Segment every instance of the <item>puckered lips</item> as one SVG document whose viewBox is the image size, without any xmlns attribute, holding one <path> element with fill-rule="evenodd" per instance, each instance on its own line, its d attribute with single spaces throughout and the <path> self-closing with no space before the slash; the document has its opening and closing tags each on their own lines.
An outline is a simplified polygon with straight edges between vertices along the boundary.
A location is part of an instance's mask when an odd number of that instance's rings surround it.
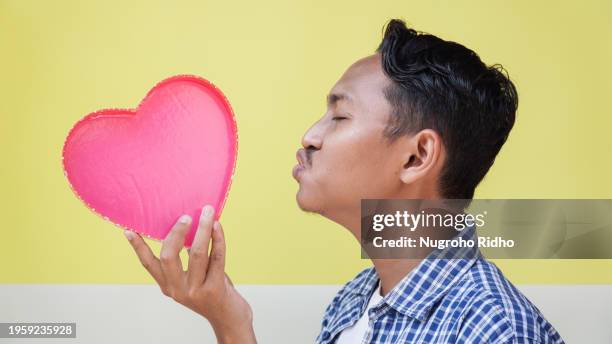
<svg viewBox="0 0 612 344">
<path fill-rule="evenodd" d="M 307 165 L 306 152 L 304 148 L 301 148 L 297 150 L 296 154 L 296 158 L 298 162 L 299 163 L 294 166 L 292 173 L 294 178 L 299 182 L 299 179 L 300 175 L 305 169 Z"/>
</svg>

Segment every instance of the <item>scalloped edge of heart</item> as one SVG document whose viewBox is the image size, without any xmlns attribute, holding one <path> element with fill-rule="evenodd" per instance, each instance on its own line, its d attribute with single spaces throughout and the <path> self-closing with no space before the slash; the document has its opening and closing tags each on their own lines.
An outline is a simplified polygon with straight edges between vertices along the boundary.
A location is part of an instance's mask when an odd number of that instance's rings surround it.
<svg viewBox="0 0 612 344">
<path fill-rule="evenodd" d="M 236 138 L 234 160 L 232 166 L 232 170 L 229 177 L 227 190 L 218 210 L 216 214 L 222 214 L 226 202 L 232 185 L 236 169 L 239 146 L 239 138 L 235 114 L 230 102 L 225 95 L 215 84 L 204 78 L 196 75 L 188 74 L 180 74 L 169 77 L 158 82 L 151 88 L 138 104 L 135 108 L 107 108 L 94 111 L 84 116 L 73 125 L 65 137 L 62 148 L 61 162 L 63 173 L 72 193 L 77 197 L 84 206 L 100 218 L 124 230 L 129 230 L 149 239 L 160 242 L 163 240 L 151 236 L 124 225 L 115 222 L 99 212 L 90 204 L 83 199 L 81 197 L 75 189 L 69 179 L 64 160 L 66 145 L 74 129 L 82 122 L 102 114 L 107 115 L 114 111 L 123 113 L 128 112 L 134 115 L 140 107 L 149 97 L 154 90 L 165 84 L 179 79 L 203 83 L 212 87 L 219 96 L 221 96 L 228 108 L 232 119 L 232 128 Z M 185 247 L 190 249 L 191 245 Z"/>
</svg>

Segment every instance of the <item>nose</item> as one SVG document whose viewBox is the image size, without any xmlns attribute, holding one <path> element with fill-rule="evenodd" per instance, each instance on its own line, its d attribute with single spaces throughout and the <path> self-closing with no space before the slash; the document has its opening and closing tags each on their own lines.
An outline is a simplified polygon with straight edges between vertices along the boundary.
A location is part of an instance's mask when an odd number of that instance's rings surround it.
<svg viewBox="0 0 612 344">
<path fill-rule="evenodd" d="M 321 123 L 321 119 L 312 125 L 306 132 L 302 138 L 302 146 L 307 150 L 317 150 L 321 149 L 322 144 L 323 130 Z"/>
</svg>

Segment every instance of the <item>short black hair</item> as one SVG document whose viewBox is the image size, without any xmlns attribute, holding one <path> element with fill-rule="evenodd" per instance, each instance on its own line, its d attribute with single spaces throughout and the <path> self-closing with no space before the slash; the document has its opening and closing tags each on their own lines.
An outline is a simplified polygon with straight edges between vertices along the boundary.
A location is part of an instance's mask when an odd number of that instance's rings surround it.
<svg viewBox="0 0 612 344">
<path fill-rule="evenodd" d="M 384 135 L 392 141 L 405 134 L 413 134 L 428 127 L 441 135 L 447 156 L 439 178 L 439 191 L 442 197 L 450 199 L 472 199 L 475 189 L 492 165 L 514 124 L 518 101 L 517 90 L 500 64 L 486 66 L 475 52 L 458 43 L 444 40 L 433 35 L 417 31 L 407 27 L 404 21 L 395 18 L 386 25 L 383 39 L 376 51 L 381 54 L 382 67 L 386 75 L 391 79 L 391 83 L 383 92 L 394 110 Z"/>
</svg>

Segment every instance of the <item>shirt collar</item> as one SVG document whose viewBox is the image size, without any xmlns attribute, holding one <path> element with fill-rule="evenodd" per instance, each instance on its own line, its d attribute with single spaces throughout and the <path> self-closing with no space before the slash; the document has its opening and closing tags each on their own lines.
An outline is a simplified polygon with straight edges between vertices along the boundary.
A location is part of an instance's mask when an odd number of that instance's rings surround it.
<svg viewBox="0 0 612 344">
<path fill-rule="evenodd" d="M 467 240 L 474 240 L 474 247 L 437 249 L 433 251 L 407 275 L 383 298 L 384 302 L 401 314 L 412 317 L 421 321 L 425 320 L 434 304 L 447 293 L 454 284 L 470 269 L 477 259 L 482 257 L 478 248 L 475 225 L 462 230 L 457 236 Z M 352 289 L 355 293 L 369 298 L 379 282 L 375 269 L 371 268 L 365 271 L 364 277 L 359 285 Z"/>
</svg>

